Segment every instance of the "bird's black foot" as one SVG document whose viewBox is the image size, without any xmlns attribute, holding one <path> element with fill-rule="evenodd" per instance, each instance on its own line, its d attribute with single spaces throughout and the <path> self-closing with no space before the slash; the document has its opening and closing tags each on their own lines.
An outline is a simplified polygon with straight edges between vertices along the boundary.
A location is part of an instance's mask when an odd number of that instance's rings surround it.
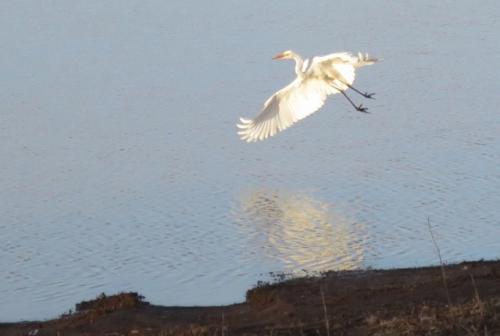
<svg viewBox="0 0 500 336">
<path fill-rule="evenodd" d="M 369 113 L 368 110 L 368 108 L 367 107 L 363 107 L 363 106 L 361 103 L 360 105 L 356 107 L 356 109 L 357 111 L 365 113 Z"/>
<path fill-rule="evenodd" d="M 376 98 L 372 97 L 376 94 L 374 93 L 368 93 L 366 92 L 362 94 L 365 98 L 374 99 Z"/>
</svg>

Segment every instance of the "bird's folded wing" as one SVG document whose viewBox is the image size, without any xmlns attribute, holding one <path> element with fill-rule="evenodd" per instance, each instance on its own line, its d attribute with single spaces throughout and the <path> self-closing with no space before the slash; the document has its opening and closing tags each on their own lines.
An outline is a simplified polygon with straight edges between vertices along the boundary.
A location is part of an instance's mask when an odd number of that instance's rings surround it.
<svg viewBox="0 0 500 336">
<path fill-rule="evenodd" d="M 324 81 L 317 79 L 297 79 L 270 97 L 265 103 L 262 111 L 252 120 L 241 118 L 241 122 L 237 125 L 240 129 L 238 133 L 243 141 L 251 142 L 265 139 L 287 128 L 296 122 L 304 118 L 313 113 L 322 107 L 328 95 L 338 92 Z"/>
</svg>

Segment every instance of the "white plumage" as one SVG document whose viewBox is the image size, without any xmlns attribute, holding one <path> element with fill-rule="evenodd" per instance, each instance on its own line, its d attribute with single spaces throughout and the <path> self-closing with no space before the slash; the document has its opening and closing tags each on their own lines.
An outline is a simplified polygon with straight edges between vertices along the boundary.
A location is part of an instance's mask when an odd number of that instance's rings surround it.
<svg viewBox="0 0 500 336">
<path fill-rule="evenodd" d="M 355 108 L 359 111 L 366 112 L 366 108 L 355 106 L 349 98 L 343 93 L 346 89 L 350 88 L 370 99 L 373 94 L 362 93 L 352 87 L 355 76 L 355 69 L 362 66 L 372 64 L 378 60 L 359 53 L 357 57 L 346 52 L 336 53 L 304 60 L 297 54 L 289 50 L 274 57 L 274 59 L 294 59 L 296 63 L 295 68 L 297 78 L 288 85 L 274 94 L 265 102 L 262 111 L 253 119 L 240 118 L 240 122 L 237 126 L 239 129 L 238 133 L 243 141 L 252 142 L 265 139 L 289 127 L 296 122 L 310 115 L 322 107 L 328 95 L 342 92 Z"/>
</svg>

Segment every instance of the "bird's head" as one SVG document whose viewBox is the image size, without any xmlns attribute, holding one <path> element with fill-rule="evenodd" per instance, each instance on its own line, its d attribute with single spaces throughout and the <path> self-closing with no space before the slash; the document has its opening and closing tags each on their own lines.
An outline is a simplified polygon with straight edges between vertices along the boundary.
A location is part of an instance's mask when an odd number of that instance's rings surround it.
<svg viewBox="0 0 500 336">
<path fill-rule="evenodd" d="M 294 54 L 293 51 L 289 50 L 287 50 L 273 57 L 274 60 L 279 60 L 292 59 Z"/>
</svg>

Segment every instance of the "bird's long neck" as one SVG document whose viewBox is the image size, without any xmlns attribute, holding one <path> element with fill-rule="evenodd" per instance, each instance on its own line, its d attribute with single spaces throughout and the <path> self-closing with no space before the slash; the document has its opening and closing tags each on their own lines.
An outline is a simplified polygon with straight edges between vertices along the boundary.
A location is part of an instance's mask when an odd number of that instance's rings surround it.
<svg viewBox="0 0 500 336">
<path fill-rule="evenodd" d="M 303 76 L 303 72 L 302 70 L 304 62 L 301 56 L 297 54 L 293 53 L 292 56 L 295 61 L 295 71 L 297 75 L 297 76 L 301 77 Z"/>
</svg>

